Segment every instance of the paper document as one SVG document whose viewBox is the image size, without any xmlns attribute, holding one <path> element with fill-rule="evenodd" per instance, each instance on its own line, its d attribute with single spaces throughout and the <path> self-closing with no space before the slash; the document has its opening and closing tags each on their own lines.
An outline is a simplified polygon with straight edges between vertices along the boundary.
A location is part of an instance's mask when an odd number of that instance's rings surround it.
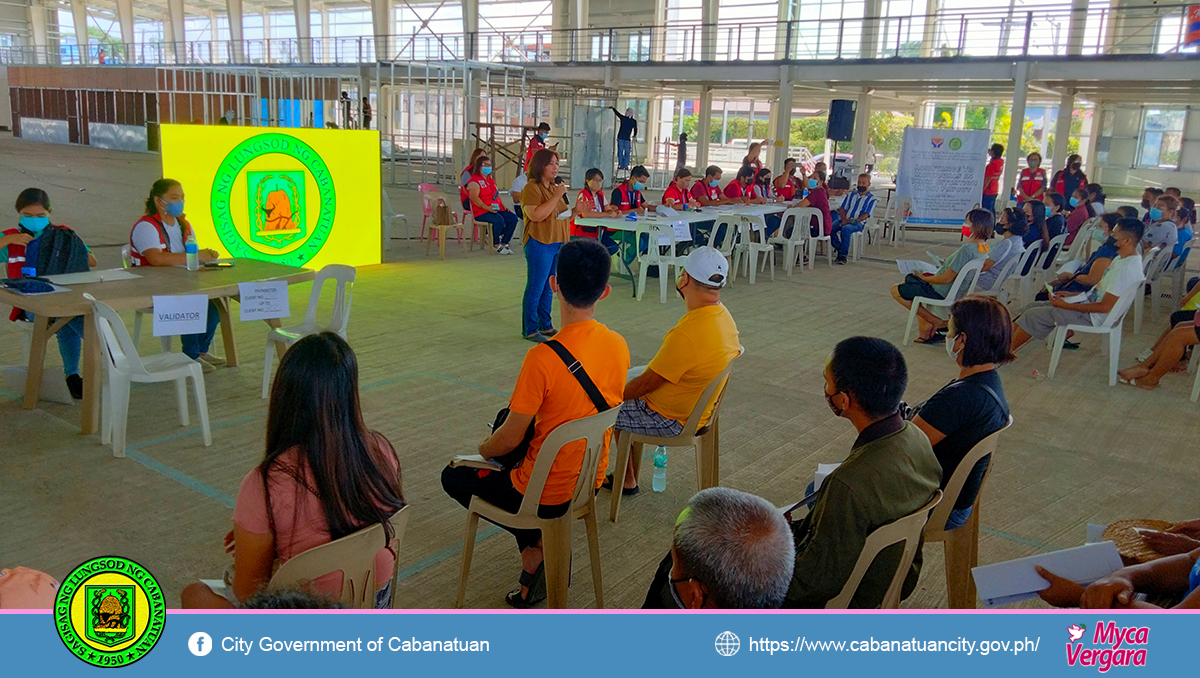
<svg viewBox="0 0 1200 678">
<path fill-rule="evenodd" d="M 479 469 L 500 471 L 504 470 L 502 465 L 492 460 L 485 459 L 480 455 L 459 455 L 454 457 L 450 463 L 450 467 L 455 468 L 462 466 Z"/>
<path fill-rule="evenodd" d="M 1086 529 L 1086 539 L 1085 544 L 1091 544 L 1103 542 L 1103 532 L 1107 529 L 1107 525 L 1104 525 L 1089 523 Z"/>
<path fill-rule="evenodd" d="M 572 214 L 572 210 L 568 208 L 562 212 L 557 215 L 556 218 L 561 219 L 567 219 L 571 218 Z"/>
<path fill-rule="evenodd" d="M 686 242 L 690 242 L 692 238 L 690 227 L 688 222 L 684 221 L 675 221 L 670 224 L 676 243 Z M 670 237 L 664 232 L 660 231 L 658 239 L 658 245 L 663 246 L 670 244 Z M 662 224 L 658 227 L 665 229 L 666 224 Z"/>
<path fill-rule="evenodd" d="M 240 321 L 276 319 L 290 317 L 290 311 L 287 281 L 265 281 L 259 282 L 239 283 L 240 315 Z"/>
<path fill-rule="evenodd" d="M 833 464 L 818 464 L 818 468 L 814 476 L 814 492 L 820 489 L 826 477 L 839 467 L 841 462 Z"/>
<path fill-rule="evenodd" d="M 152 297 L 154 313 L 153 318 L 153 336 L 157 337 L 186 335 L 204 333 L 206 328 L 209 299 L 206 295 L 157 295 Z"/>
<path fill-rule="evenodd" d="M 933 274 L 937 272 L 938 267 L 928 262 L 919 260 L 897 260 L 897 264 L 900 272 L 903 275 L 922 273 L 928 273 Z"/>
<path fill-rule="evenodd" d="M 927 255 L 933 262 L 936 266 L 941 266 L 944 260 L 937 255 L 927 250 L 926 251 Z"/>
<path fill-rule="evenodd" d="M 678 212 L 674 209 L 665 205 L 658 205 L 656 209 L 657 214 L 669 217 L 674 217 L 678 215 Z"/>
<path fill-rule="evenodd" d="M 46 279 L 53 283 L 63 285 L 86 284 L 92 283 L 136 279 L 142 276 L 120 269 L 110 269 L 108 270 L 96 270 L 85 272 L 46 276 Z"/>
<path fill-rule="evenodd" d="M 1051 585 L 1033 569 L 1036 564 L 1055 574 L 1085 586 L 1123 567 L 1123 562 L 1113 542 L 1100 542 L 1070 549 L 994 564 L 976 567 L 972 571 L 979 597 L 988 609 L 1036 597 L 1037 592 Z"/>
</svg>

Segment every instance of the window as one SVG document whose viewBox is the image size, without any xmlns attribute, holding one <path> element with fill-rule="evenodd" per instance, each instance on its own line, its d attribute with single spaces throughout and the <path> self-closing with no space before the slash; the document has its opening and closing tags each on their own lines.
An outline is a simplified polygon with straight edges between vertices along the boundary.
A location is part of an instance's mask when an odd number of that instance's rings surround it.
<svg viewBox="0 0 1200 678">
<path fill-rule="evenodd" d="M 1139 143 L 1138 165 L 1143 168 L 1176 169 L 1179 164 L 1183 133 L 1187 112 L 1183 109 L 1144 108 L 1143 112 Z"/>
</svg>

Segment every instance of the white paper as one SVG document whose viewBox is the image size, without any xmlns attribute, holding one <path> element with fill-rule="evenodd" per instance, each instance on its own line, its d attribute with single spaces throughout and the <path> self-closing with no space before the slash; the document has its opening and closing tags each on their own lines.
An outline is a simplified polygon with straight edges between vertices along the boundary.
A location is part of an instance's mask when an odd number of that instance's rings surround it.
<svg viewBox="0 0 1200 678">
<path fill-rule="evenodd" d="M 676 243 L 686 242 L 690 242 L 692 238 L 689 222 L 680 220 L 671 222 L 671 228 L 674 234 Z M 671 241 L 667 234 L 660 232 L 657 243 L 661 246 L 669 245 Z"/>
<path fill-rule="evenodd" d="M 1085 262 L 1078 260 L 1073 260 L 1064 264 L 1057 272 L 1058 276 L 1065 273 L 1069 275 L 1073 275 L 1082 267 Z"/>
<path fill-rule="evenodd" d="M 485 459 L 480 455 L 476 454 L 474 455 L 458 455 L 454 457 L 450 463 L 451 467 L 467 466 L 466 467 L 488 470 L 495 470 L 502 471 L 504 466 L 493 460 L 489 459 Z"/>
<path fill-rule="evenodd" d="M 564 219 L 562 220 L 569 219 L 572 215 L 572 209 L 568 208 L 556 216 L 557 219 Z"/>
<path fill-rule="evenodd" d="M 111 269 L 107 270 L 96 270 L 85 272 L 47 276 L 46 278 L 53 283 L 63 285 L 84 284 L 134 279 L 140 278 L 141 276 L 122 269 Z"/>
<path fill-rule="evenodd" d="M 820 489 L 825 479 L 829 475 L 841 465 L 841 462 L 833 464 L 819 464 L 813 480 L 814 487 L 813 491 L 815 492 Z"/>
<path fill-rule="evenodd" d="M 1104 525 L 1089 523 L 1086 530 L 1086 539 L 1085 544 L 1091 544 L 1103 542 L 1103 532 L 1107 529 L 1107 525 Z"/>
<path fill-rule="evenodd" d="M 153 336 L 157 337 L 199 334 L 206 331 L 209 299 L 206 295 L 156 296 L 153 299 Z"/>
<path fill-rule="evenodd" d="M 1113 542 L 1101 542 L 1046 554 L 1041 554 L 1020 559 L 972 568 L 972 572 L 980 599 L 990 608 L 1036 597 L 1038 592 L 1051 585 L 1033 569 L 1038 565 L 1057 575 L 1085 586 L 1123 567 L 1123 563 Z"/>
<path fill-rule="evenodd" d="M 668 206 L 659 204 L 655 211 L 660 215 L 668 217 L 674 217 L 679 214 L 676 210 Z"/>
<path fill-rule="evenodd" d="M 285 318 L 290 316 L 288 286 L 286 281 L 239 282 L 240 312 L 240 321 L 246 321 Z"/>
<path fill-rule="evenodd" d="M 937 255 L 927 250 L 926 251 L 927 255 L 936 266 L 940 266 L 944 260 Z"/>
<path fill-rule="evenodd" d="M 936 274 L 938 267 L 928 262 L 919 260 L 897 260 L 898 269 L 902 275 L 907 275 L 911 273 L 925 273 Z"/>
</svg>

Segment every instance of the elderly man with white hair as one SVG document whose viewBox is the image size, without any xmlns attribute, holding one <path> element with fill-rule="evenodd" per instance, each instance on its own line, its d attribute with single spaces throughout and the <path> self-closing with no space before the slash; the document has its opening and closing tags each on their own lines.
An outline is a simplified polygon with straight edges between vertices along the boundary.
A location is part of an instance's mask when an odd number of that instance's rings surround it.
<svg viewBox="0 0 1200 678">
<path fill-rule="evenodd" d="M 795 548 L 791 531 L 785 519 L 774 506 L 762 498 L 730 488 L 716 487 L 703 490 L 692 497 L 677 519 L 671 552 L 660 565 L 644 606 L 648 608 L 675 607 L 686 609 L 712 608 L 729 609 L 772 609 L 781 607 L 790 585 L 795 561 Z"/>
</svg>

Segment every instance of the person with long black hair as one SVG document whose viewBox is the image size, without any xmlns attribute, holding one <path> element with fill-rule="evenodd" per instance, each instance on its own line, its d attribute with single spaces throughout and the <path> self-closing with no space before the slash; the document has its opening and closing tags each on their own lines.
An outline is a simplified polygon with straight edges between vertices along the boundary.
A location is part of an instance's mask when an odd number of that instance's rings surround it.
<svg viewBox="0 0 1200 678">
<path fill-rule="evenodd" d="M 1024 242 L 1027 248 L 1040 240 L 1044 252 L 1049 250 L 1051 237 L 1048 230 L 1046 220 L 1046 206 L 1041 200 L 1029 200 L 1022 205 L 1029 227 L 1028 231 L 1024 237 Z"/>
<path fill-rule="evenodd" d="M 242 479 L 233 513 L 233 528 L 225 537 L 226 550 L 234 554 L 234 572 L 218 590 L 201 581 L 185 587 L 181 600 L 185 608 L 235 608 L 270 582 L 275 560 L 286 561 L 308 550 L 377 524 L 383 524 L 385 539 L 375 557 L 375 608 L 390 608 L 393 592 L 389 589 L 396 557 L 390 546 L 395 536 L 388 519 L 404 506 L 398 457 L 385 436 L 366 427 L 359 400 L 357 357 L 345 340 L 332 332 L 306 336 L 290 348 L 280 362 L 270 397 L 264 461 Z M 342 589 L 342 574 L 335 572 L 317 578 L 310 585 L 315 593 L 339 596 Z"/>
</svg>

